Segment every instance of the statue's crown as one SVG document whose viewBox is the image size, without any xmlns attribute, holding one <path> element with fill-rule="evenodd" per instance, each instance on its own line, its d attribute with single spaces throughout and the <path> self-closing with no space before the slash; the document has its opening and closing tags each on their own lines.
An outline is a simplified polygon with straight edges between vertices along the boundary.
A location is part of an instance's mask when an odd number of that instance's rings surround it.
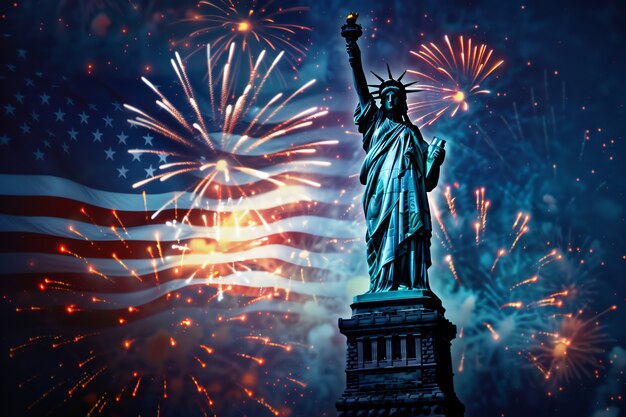
<svg viewBox="0 0 626 417">
<path fill-rule="evenodd" d="M 406 70 L 397 78 L 399 79 L 394 79 L 392 75 L 388 64 L 387 67 L 389 79 L 386 80 L 381 77 L 372 71 L 372 74 L 382 82 L 377 85 L 368 84 L 368 86 L 377 89 L 377 91 L 371 91 L 373 98 L 379 98 L 383 96 L 387 89 L 397 89 L 406 99 L 406 94 L 411 93 L 418 92 L 422 90 L 416 89 L 407 89 L 406 87 L 410 86 L 418 82 L 412 82 L 404 85 L 401 81 L 406 73 Z"/>
</svg>

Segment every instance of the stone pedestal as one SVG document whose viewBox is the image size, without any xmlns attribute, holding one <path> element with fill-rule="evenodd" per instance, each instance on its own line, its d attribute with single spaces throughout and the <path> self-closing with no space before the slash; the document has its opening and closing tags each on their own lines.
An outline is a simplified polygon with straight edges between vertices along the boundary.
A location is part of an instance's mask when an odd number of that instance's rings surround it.
<svg viewBox="0 0 626 417">
<path fill-rule="evenodd" d="M 339 417 L 414 417 L 419 416 L 444 417 L 463 417 L 464 407 L 454 393 L 450 346 L 456 334 L 456 327 L 444 318 L 444 310 L 439 299 L 430 290 L 406 290 L 361 295 L 354 298 L 351 319 L 339 319 L 339 329 L 347 338 L 346 389 L 336 405 Z"/>
</svg>

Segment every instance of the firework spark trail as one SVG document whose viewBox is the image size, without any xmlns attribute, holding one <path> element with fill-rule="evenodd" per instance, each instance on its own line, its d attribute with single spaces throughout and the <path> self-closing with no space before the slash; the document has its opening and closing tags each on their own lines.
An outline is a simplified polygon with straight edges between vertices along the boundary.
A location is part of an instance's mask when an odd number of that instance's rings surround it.
<svg viewBox="0 0 626 417">
<path fill-rule="evenodd" d="M 450 213 L 455 220 L 457 216 L 455 207 L 454 202 L 455 199 L 451 197 L 451 195 L 450 186 L 447 186 L 444 194 Z"/>
<path fill-rule="evenodd" d="M 477 246 L 480 244 L 480 235 L 481 223 L 477 221 L 477 222 L 474 223 L 475 235 L 475 242 Z"/>
<path fill-rule="evenodd" d="M 110 228 L 110 229 L 113 233 L 126 248 L 129 249 L 129 247 L 128 245 L 122 236 L 118 233 L 116 228 L 112 225 Z"/>
<path fill-rule="evenodd" d="M 527 226 L 528 221 L 530 220 L 530 216 L 527 214 L 524 218 L 523 222 L 521 224 L 509 249 L 509 253 L 511 253 L 514 249 L 523 235 L 527 233 L 530 230 Z M 513 230 L 515 230 L 515 226 L 517 225 L 519 219 L 519 215 L 514 224 Z"/>
<path fill-rule="evenodd" d="M 135 270 L 131 270 L 114 252 L 111 256 L 118 263 L 130 274 L 134 277 L 141 282 L 143 282 L 143 281 L 139 275 L 137 274 Z"/>
<path fill-rule="evenodd" d="M 443 234 L 448 246 L 448 248 L 452 249 L 452 243 L 449 236 L 445 226 L 441 219 L 441 216 L 436 204 L 431 204 L 432 212 L 433 210 L 433 215 L 437 221 L 438 224 Z"/>
<path fill-rule="evenodd" d="M 509 307 L 520 309 L 523 307 L 523 302 L 519 301 L 514 301 L 516 302 L 511 302 L 503 304 L 500 308 L 501 309 Z"/>
<path fill-rule="evenodd" d="M 539 259 L 535 264 L 536 265 L 540 265 L 545 261 L 552 257 L 556 256 L 557 254 L 557 249 L 551 251 L 551 252 L 544 256 Z"/>
<path fill-rule="evenodd" d="M 530 278 L 517 283 L 510 287 L 510 289 L 511 291 L 521 286 L 530 284 L 535 283 L 538 281 L 538 276 L 534 276 Z"/>
<path fill-rule="evenodd" d="M 547 265 L 555 261 L 561 260 L 563 258 L 561 254 L 560 254 L 555 250 L 554 250 L 542 258 L 536 263 L 537 267 L 537 271 L 543 268 Z"/>
<path fill-rule="evenodd" d="M 124 224 L 118 215 L 116 211 L 117 210 L 112 210 L 112 213 L 115 218 L 118 222 L 124 231 L 124 232 L 128 237 L 128 232 Z"/>
<path fill-rule="evenodd" d="M 460 373 L 464 371 L 465 353 L 466 352 L 462 352 L 461 358 L 459 362 L 459 364 L 457 370 Z"/>
<path fill-rule="evenodd" d="M 444 114 L 449 111 L 451 117 L 455 116 L 459 110 L 466 112 L 469 108 L 469 99 L 475 95 L 489 94 L 490 90 L 482 89 L 480 84 L 499 67 L 503 64 L 502 60 L 492 63 L 491 58 L 493 51 L 484 44 L 472 46 L 471 38 L 464 39 L 462 35 L 458 39 L 458 50 L 454 48 L 448 36 L 444 35 L 445 48 L 441 48 L 434 43 L 422 44 L 418 51 L 409 52 L 427 66 L 428 71 L 410 69 L 406 71 L 426 79 L 425 83 L 420 85 L 422 96 L 419 100 L 409 104 L 409 114 L 417 114 L 417 121 L 422 127 L 433 123 Z"/>
<path fill-rule="evenodd" d="M 504 249 L 500 249 L 498 252 L 493 264 L 490 270 L 490 273 L 494 273 L 493 272 L 500 258 L 505 255 L 506 251 Z"/>
<path fill-rule="evenodd" d="M 151 265 L 152 263 L 155 278 L 155 282 L 158 287 L 160 285 L 159 280 L 157 267 L 157 263 L 153 255 L 152 246 L 148 246 L 147 251 L 149 254 L 151 258 Z"/>
<path fill-rule="evenodd" d="M 453 262 L 452 260 L 452 256 L 451 255 L 447 255 L 445 259 L 448 265 L 450 270 L 452 273 L 455 280 L 456 281 L 460 284 L 461 284 L 459 277 Z"/>
<path fill-rule="evenodd" d="M 500 339 L 500 335 L 498 334 L 490 323 L 486 322 L 484 324 L 491 334 L 493 339 L 494 340 L 496 341 Z"/>
<path fill-rule="evenodd" d="M 550 378 L 550 371 L 545 368 L 539 362 L 538 358 L 530 353 L 527 353 L 527 357 L 528 357 L 532 365 L 540 372 L 543 377 L 547 380 Z"/>
<path fill-rule="evenodd" d="M 522 218 L 523 214 L 522 212 L 518 212 L 518 213 L 514 222 L 512 226 L 512 230 L 515 230 L 518 224 L 520 219 Z"/>
<path fill-rule="evenodd" d="M 73 225 L 69 225 L 68 228 L 69 231 L 75 234 L 85 240 L 90 242 L 93 246 L 94 245 L 93 241 L 92 241 L 86 236 L 81 233 L 77 230 L 75 229 Z"/>
</svg>

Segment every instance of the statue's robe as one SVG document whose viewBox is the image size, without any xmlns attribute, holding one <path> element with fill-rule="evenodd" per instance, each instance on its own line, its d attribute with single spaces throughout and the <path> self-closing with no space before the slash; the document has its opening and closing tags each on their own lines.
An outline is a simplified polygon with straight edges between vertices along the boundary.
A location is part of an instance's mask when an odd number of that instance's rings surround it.
<svg viewBox="0 0 626 417">
<path fill-rule="evenodd" d="M 431 263 L 430 254 L 430 240 L 432 229 L 427 193 L 436 187 L 439 175 L 439 166 L 433 166 L 428 179 L 425 175 L 428 147 L 418 128 L 409 122 L 395 122 L 385 116 L 384 111 L 376 107 L 375 100 L 371 99 L 364 107 L 357 105 L 354 120 L 363 136 L 363 146 L 366 156 L 361 168 L 360 181 L 365 185 L 363 204 L 367 226 L 366 240 L 367 248 L 367 258 L 371 283 L 369 292 L 378 292 L 406 288 L 429 288 L 427 270 Z"/>
</svg>

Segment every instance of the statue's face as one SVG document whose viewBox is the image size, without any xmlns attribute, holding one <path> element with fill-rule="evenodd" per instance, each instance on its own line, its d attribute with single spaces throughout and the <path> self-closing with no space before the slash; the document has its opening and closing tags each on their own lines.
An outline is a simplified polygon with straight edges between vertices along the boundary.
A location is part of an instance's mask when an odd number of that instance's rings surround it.
<svg viewBox="0 0 626 417">
<path fill-rule="evenodd" d="M 403 104 L 403 99 L 399 91 L 399 90 L 392 88 L 385 90 L 385 91 L 382 97 L 382 101 L 384 109 L 388 111 L 392 111 L 397 110 L 401 108 Z"/>
</svg>

